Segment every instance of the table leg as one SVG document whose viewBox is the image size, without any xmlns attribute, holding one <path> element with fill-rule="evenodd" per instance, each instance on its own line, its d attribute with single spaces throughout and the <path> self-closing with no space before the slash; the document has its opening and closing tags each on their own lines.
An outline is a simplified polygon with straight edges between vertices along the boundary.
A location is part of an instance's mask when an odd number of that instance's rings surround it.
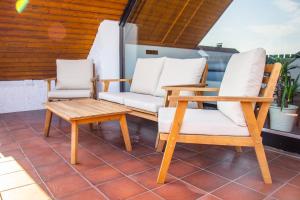
<svg viewBox="0 0 300 200">
<path fill-rule="evenodd" d="M 123 137 L 125 144 L 126 150 L 128 151 L 132 151 L 132 148 L 129 135 L 127 124 L 126 117 L 126 115 L 122 115 L 120 119 L 120 124 Z"/>
<path fill-rule="evenodd" d="M 49 136 L 49 134 L 52 118 L 52 112 L 50 110 L 46 110 L 45 124 L 44 129 L 44 136 L 47 137 Z"/>
<path fill-rule="evenodd" d="M 72 122 L 71 127 L 71 164 L 76 164 L 77 160 L 78 150 L 78 124 L 76 122 Z"/>
</svg>

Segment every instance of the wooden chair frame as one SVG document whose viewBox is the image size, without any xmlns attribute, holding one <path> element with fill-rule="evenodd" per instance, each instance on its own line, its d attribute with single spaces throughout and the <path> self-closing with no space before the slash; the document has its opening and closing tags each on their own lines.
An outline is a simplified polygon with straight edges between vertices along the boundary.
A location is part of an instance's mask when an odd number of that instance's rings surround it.
<svg viewBox="0 0 300 200">
<path fill-rule="evenodd" d="M 93 66 L 93 78 L 89 81 L 91 81 L 91 87 L 92 93 L 91 98 L 96 99 L 97 99 L 97 83 L 99 80 L 98 76 L 96 76 L 95 67 L 94 63 Z M 67 99 L 69 98 L 61 98 L 63 99 L 57 98 L 58 99 L 52 98 L 48 98 L 48 92 L 52 91 L 51 90 L 51 82 L 54 81 L 55 81 L 55 85 L 56 85 L 57 79 L 56 77 L 52 77 L 54 78 L 49 78 L 44 80 L 47 82 L 47 100 L 48 102 L 51 101 L 69 100 L 71 100 L 74 98 Z M 80 98 L 75 98 L 78 99 L 82 99 Z"/>
<path fill-rule="evenodd" d="M 273 96 L 281 68 L 280 62 L 273 65 L 267 65 L 265 69 L 266 76 L 264 77 L 262 86 L 267 85 L 261 91 L 262 97 L 243 97 L 209 96 L 173 97 L 169 97 L 169 100 L 178 102 L 170 133 L 159 133 L 159 140 L 158 149 L 161 150 L 166 141 L 167 143 L 162 162 L 157 180 L 157 183 L 164 183 L 165 181 L 168 170 L 174 151 L 177 142 L 184 143 L 209 144 L 214 145 L 243 146 L 254 147 L 263 179 L 266 184 L 271 184 L 272 181 L 265 153 L 262 141 L 261 133 L 268 111 L 270 105 L 273 101 Z M 180 134 L 180 131 L 187 105 L 189 101 L 203 102 L 208 101 L 221 101 L 240 102 L 250 135 L 248 136 L 223 136 L 201 135 L 194 135 Z M 205 88 L 197 88 L 197 90 L 208 91 L 211 89 Z M 257 104 L 257 109 L 253 110 L 253 104 Z M 212 89 L 212 91 L 216 91 L 216 89 Z M 192 90 L 190 87 L 188 90 Z"/>
<path fill-rule="evenodd" d="M 180 91 L 178 91 L 178 88 L 186 86 L 192 86 L 197 88 L 206 86 L 206 82 L 208 73 L 208 65 L 207 63 L 204 70 L 199 84 L 193 85 L 185 85 L 167 86 L 162 88 L 166 90 L 166 93 L 164 106 L 168 107 L 169 106 L 176 106 L 176 102 L 172 102 L 172 104 L 169 100 L 169 96 L 179 96 Z M 157 122 L 158 118 L 156 113 L 143 110 L 131 107 L 127 107 L 132 111 L 127 114 L 146 119 Z M 108 92 L 110 84 L 110 83 L 117 82 L 127 82 L 130 86 L 132 82 L 132 79 L 106 79 L 104 80 L 100 80 L 103 86 L 103 92 Z M 194 91 L 195 95 L 201 95 L 203 91 Z M 201 109 L 203 106 L 201 102 L 198 105 Z"/>
</svg>

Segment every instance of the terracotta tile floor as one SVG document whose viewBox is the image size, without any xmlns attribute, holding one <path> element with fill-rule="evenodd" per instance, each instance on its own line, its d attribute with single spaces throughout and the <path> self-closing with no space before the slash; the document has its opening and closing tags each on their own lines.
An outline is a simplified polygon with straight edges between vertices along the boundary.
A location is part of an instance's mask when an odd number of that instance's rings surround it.
<svg viewBox="0 0 300 200">
<path fill-rule="evenodd" d="M 153 147 L 157 130 L 156 123 L 128 116 L 128 124 L 133 143 L 133 151 L 129 153 L 125 152 L 118 122 L 110 122 L 104 123 L 96 130 L 90 131 L 88 126 L 81 126 L 79 136 L 79 164 L 73 166 L 69 164 L 70 154 L 70 125 L 54 117 L 49 138 L 43 138 L 44 111 L 34 111 L 0 115 L 0 157 L 13 157 L 34 181 L 26 183 L 24 187 L 20 187 L 7 189 L 4 184 L 0 192 L 3 199 L 12 199 L 27 191 L 31 192 L 39 185 L 52 199 L 72 200 L 76 199 L 80 200 L 117 199 L 176 199 L 217 199 L 233 200 L 266 199 L 300 200 L 300 159 L 267 147 L 267 154 L 273 179 L 273 185 L 267 185 L 263 184 L 253 150 L 245 147 L 243 154 L 236 153 L 233 148 L 214 146 L 178 144 L 169 172 L 166 184 L 162 185 L 155 184 L 162 154 L 155 152 Z M 11 170 L 17 171 L 22 169 L 16 168 L 0 169 L 0 180 L 5 182 L 5 177 L 10 177 Z"/>
</svg>

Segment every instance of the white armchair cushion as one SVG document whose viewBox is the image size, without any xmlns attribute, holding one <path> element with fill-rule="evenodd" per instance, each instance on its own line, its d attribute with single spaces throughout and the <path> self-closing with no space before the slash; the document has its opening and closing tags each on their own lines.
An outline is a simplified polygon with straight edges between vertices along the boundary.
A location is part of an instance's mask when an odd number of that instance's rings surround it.
<svg viewBox="0 0 300 200">
<path fill-rule="evenodd" d="M 60 90 L 60 89 L 64 90 L 81 89 L 91 89 L 92 85 L 91 79 L 93 78 L 93 63 L 89 60 L 62 60 L 58 59 L 56 62 L 57 66 L 57 80 L 56 89 Z"/>
<path fill-rule="evenodd" d="M 231 59 L 230 59 L 225 72 L 224 77 L 221 84 L 219 94 L 221 96 L 258 96 L 262 83 L 266 59 L 266 52 L 263 48 L 259 48 L 246 52 L 232 55 Z M 246 126 L 244 117 L 241 106 L 239 102 L 218 102 L 217 105 L 219 110 L 225 115 L 231 119 L 237 124 L 242 126 Z"/>
<path fill-rule="evenodd" d="M 80 98 L 90 98 L 91 96 L 91 91 L 89 90 L 53 90 L 48 92 L 48 98 L 57 99 L 62 99 L 67 98 L 65 99 Z"/>
<path fill-rule="evenodd" d="M 135 95 L 126 96 L 124 99 L 124 103 L 125 105 L 130 107 L 139 109 L 151 112 L 158 112 L 158 110 L 159 108 L 164 106 L 164 98 L 162 97 L 158 97 L 151 95 L 147 95 L 135 93 L 132 93 Z"/>
<path fill-rule="evenodd" d="M 249 136 L 249 133 L 247 127 L 239 126 L 233 122 L 233 121 L 217 110 L 192 109 L 187 109 L 184 118 L 180 132 L 180 134 L 188 134 L 209 135 L 213 135 L 244 136 Z M 173 108 L 167 107 L 169 108 L 160 108 L 158 116 L 158 124 L 159 132 L 164 133 L 169 133 L 171 129 L 176 109 L 177 108 Z"/>
<path fill-rule="evenodd" d="M 138 93 L 149 94 L 153 93 L 156 88 L 159 79 L 163 66 L 165 58 L 163 57 L 161 58 L 139 58 L 137 61 L 134 73 L 130 90 L 132 92 Z"/>
<path fill-rule="evenodd" d="M 155 91 L 152 95 L 159 96 L 164 96 L 166 91 L 161 88 L 164 86 L 176 85 L 187 84 L 198 84 L 201 78 L 206 64 L 206 59 L 204 58 L 190 59 L 182 59 L 166 58 L 162 72 L 157 86 Z"/>
</svg>

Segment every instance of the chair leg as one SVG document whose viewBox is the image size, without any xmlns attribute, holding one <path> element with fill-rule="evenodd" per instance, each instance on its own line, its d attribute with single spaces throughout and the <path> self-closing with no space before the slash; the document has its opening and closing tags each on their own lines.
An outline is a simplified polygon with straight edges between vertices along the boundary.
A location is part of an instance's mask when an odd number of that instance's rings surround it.
<svg viewBox="0 0 300 200">
<path fill-rule="evenodd" d="M 169 167 L 171 162 L 175 147 L 176 143 L 176 139 L 174 138 L 169 137 L 167 142 L 167 146 L 166 146 L 163 158 L 159 172 L 157 180 L 157 183 L 162 184 L 164 183 L 166 178 Z"/>
<path fill-rule="evenodd" d="M 265 153 L 264 148 L 262 143 L 261 142 L 257 144 L 256 143 L 254 147 L 255 149 L 256 154 L 259 164 L 259 165 L 263 179 L 266 185 L 267 184 L 272 184 L 272 181 L 270 173 L 268 164 Z"/>
<path fill-rule="evenodd" d="M 238 153 L 242 153 L 243 152 L 242 147 L 238 146 L 235 147 L 235 148 Z"/>
<path fill-rule="evenodd" d="M 160 133 L 158 132 L 157 134 L 155 146 L 156 152 L 162 152 L 165 142 L 166 141 L 160 140 Z"/>
<path fill-rule="evenodd" d="M 156 152 L 162 152 L 164 148 L 166 141 L 164 140 L 159 140 L 156 148 Z"/>
</svg>

